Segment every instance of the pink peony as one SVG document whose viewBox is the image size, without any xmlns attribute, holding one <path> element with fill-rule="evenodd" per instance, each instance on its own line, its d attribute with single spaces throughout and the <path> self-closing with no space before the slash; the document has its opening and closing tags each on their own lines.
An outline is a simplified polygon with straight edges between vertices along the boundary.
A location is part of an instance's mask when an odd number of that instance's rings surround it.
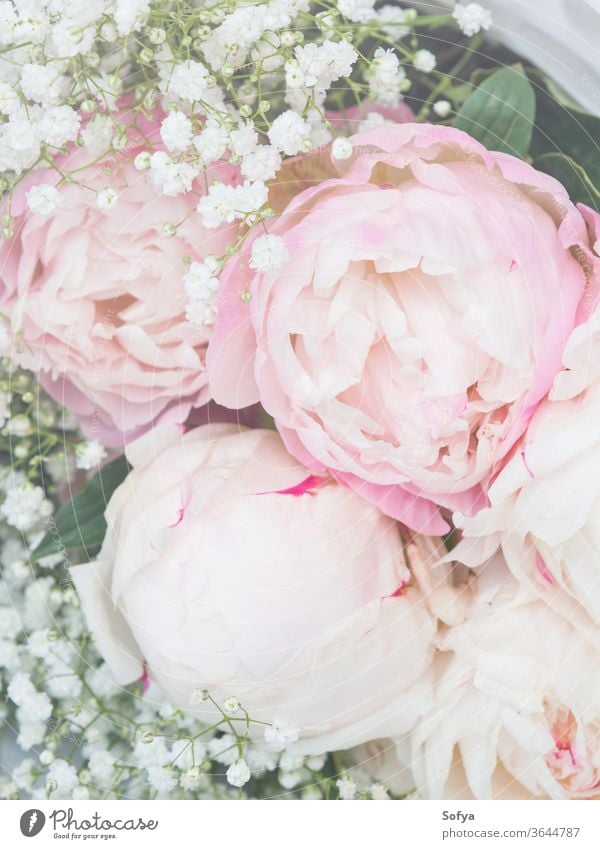
<svg viewBox="0 0 600 849">
<path fill-rule="evenodd" d="M 407 566 L 398 527 L 392 520 L 329 477 L 316 477 L 289 456 L 276 432 L 257 429 L 240 432 L 236 425 L 208 425 L 183 434 L 175 425 L 160 425 L 126 448 L 133 470 L 113 496 L 107 510 L 108 531 L 98 561 L 73 567 L 72 575 L 97 644 L 118 683 L 127 683 L 142 677 L 144 667 L 169 701 L 212 722 L 220 718 L 211 702 L 198 703 L 194 693 L 206 688 L 218 703 L 234 695 L 254 719 L 270 723 L 282 717 L 300 731 L 299 750 L 314 753 L 348 747 L 385 734 L 408 732 L 431 705 L 428 673 L 437 623 Z M 252 735 L 261 738 L 263 727 L 251 727 Z"/>
<path fill-rule="evenodd" d="M 223 273 L 219 313 L 208 360 L 211 389 L 217 402 L 235 408 L 259 401 L 275 419 L 289 451 L 316 475 L 327 469 L 387 513 L 420 531 L 439 534 L 447 529 L 439 507 L 471 513 L 485 505 L 488 483 L 502 466 L 560 368 L 563 349 L 574 326 L 584 320 L 597 296 L 600 262 L 592 252 L 585 220 L 558 182 L 507 154 L 491 153 L 459 130 L 437 126 L 407 124 L 377 128 L 353 137 L 354 155 L 335 164 L 322 152 L 307 160 L 300 185 L 314 160 L 318 183 L 290 201 L 269 231 L 282 238 L 290 258 L 281 271 L 250 272 L 252 239 L 248 240 L 241 258 L 232 259 Z"/>
<path fill-rule="evenodd" d="M 204 404 L 209 398 L 204 356 L 212 327 L 187 322 L 184 311 L 187 298 L 182 280 L 187 268 L 183 257 L 198 261 L 209 255 L 222 253 L 231 239 L 230 229 L 204 230 L 193 213 L 204 184 L 197 178 L 193 192 L 167 197 L 152 187 L 149 173 L 138 172 L 132 162 L 136 154 L 152 145 L 156 150 L 161 116 L 158 112 L 149 123 L 138 119 L 135 127 L 129 126 L 127 149 L 96 162 L 86 149 L 76 149 L 57 159 L 57 165 L 80 183 L 60 187 L 63 203 L 53 218 L 30 212 L 25 198 L 31 187 L 59 182 L 56 170 L 36 170 L 17 190 L 9 207 L 15 219 L 15 237 L 0 245 L 0 309 L 15 336 L 14 362 L 40 373 L 40 381 L 52 396 L 79 415 L 88 434 L 115 445 L 145 430 L 160 414 L 181 422 L 192 407 Z M 96 192 L 108 188 L 119 194 L 115 209 L 100 209 Z M 213 176 L 227 183 L 235 177 L 235 168 L 220 164 Z M 164 226 L 178 224 L 176 236 L 165 235 Z"/>
<path fill-rule="evenodd" d="M 501 545 L 508 564 L 515 575 L 543 598 L 551 595 L 556 585 L 575 598 L 600 624 L 600 392 L 600 311 L 595 311 L 589 319 L 574 330 L 563 353 L 563 368 L 556 377 L 548 396 L 539 406 L 511 457 L 488 490 L 489 506 L 472 517 L 456 515 L 454 519 L 464 532 L 458 553 L 473 567 L 480 565 L 495 547 Z M 590 225 L 592 242 L 600 233 L 600 215 L 584 209 Z M 596 249 L 600 256 L 600 242 Z"/>
</svg>

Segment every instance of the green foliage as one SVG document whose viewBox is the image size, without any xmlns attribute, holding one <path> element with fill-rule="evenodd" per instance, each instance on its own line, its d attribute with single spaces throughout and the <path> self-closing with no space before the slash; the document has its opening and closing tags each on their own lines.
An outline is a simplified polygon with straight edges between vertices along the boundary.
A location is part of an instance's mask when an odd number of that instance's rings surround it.
<svg viewBox="0 0 600 849">
<path fill-rule="evenodd" d="M 44 557 L 73 549 L 82 548 L 86 550 L 99 546 L 102 542 L 106 531 L 104 513 L 107 503 L 115 490 L 128 474 L 130 467 L 125 457 L 121 456 L 103 467 L 90 481 L 86 489 L 61 506 L 54 518 L 54 523 L 33 553 L 38 560 Z"/>
<path fill-rule="evenodd" d="M 583 167 L 582 167 L 570 157 L 559 153 L 547 153 L 536 160 L 536 167 L 559 180 L 565 187 L 572 201 L 576 203 L 582 202 L 595 209 L 600 211 L 600 192 L 595 186 Z"/>
<path fill-rule="evenodd" d="M 527 156 L 532 137 L 536 111 L 536 100 L 534 90 L 519 64 L 497 70 L 485 79 L 466 100 L 454 122 L 456 127 L 467 132 L 489 149 L 509 153 L 522 158 Z"/>
</svg>

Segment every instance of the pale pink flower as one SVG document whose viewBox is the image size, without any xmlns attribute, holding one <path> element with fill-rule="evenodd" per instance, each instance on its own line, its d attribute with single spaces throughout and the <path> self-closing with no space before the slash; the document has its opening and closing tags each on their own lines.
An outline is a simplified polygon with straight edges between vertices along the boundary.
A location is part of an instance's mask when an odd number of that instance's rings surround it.
<svg viewBox="0 0 600 849">
<path fill-rule="evenodd" d="M 71 570 L 83 607 L 100 650 L 118 683 L 128 683 L 148 672 L 170 702 L 211 722 L 219 718 L 214 706 L 191 695 L 204 689 L 221 704 L 233 694 L 253 719 L 280 723 L 281 716 L 300 736 L 293 749 L 312 754 L 343 748 L 386 734 L 408 732 L 431 703 L 428 675 L 437 624 L 406 564 L 398 528 L 393 521 L 327 476 L 316 476 L 288 455 L 277 433 L 258 429 L 245 431 L 234 425 L 208 425 L 183 434 L 175 425 L 160 425 L 126 448 L 133 470 L 111 499 L 107 512 L 108 531 L 98 560 Z M 251 727 L 253 738 L 263 739 L 264 725 Z"/>
<path fill-rule="evenodd" d="M 472 517 L 455 514 L 455 521 L 464 532 L 459 548 L 459 555 L 474 568 L 484 561 L 495 547 L 501 545 L 508 564 L 515 575 L 543 598 L 551 595 L 556 585 L 579 601 L 600 625 L 600 429 L 600 311 L 596 310 L 585 323 L 578 326 L 570 336 L 563 355 L 563 367 L 557 376 L 548 396 L 537 409 L 525 434 L 516 446 L 511 458 L 488 490 L 489 506 Z M 600 232 L 600 215 L 584 209 L 590 229 L 590 242 L 595 243 Z"/>
<path fill-rule="evenodd" d="M 314 183 L 289 201 L 289 172 L 281 170 L 282 189 L 272 191 L 273 205 L 281 214 L 269 230 L 284 241 L 291 258 L 280 271 L 249 273 L 252 237 L 224 271 L 217 324 L 208 356 L 211 389 L 217 402 L 235 409 L 260 400 L 277 424 L 289 451 L 316 475 L 326 469 L 390 515 L 425 533 L 443 533 L 448 527 L 438 511 L 440 506 L 470 514 L 485 506 L 488 483 L 501 468 L 560 369 L 564 347 L 573 328 L 587 317 L 598 288 L 600 262 L 592 251 L 584 217 L 557 181 L 506 154 L 491 153 L 458 129 L 406 123 L 378 128 L 353 136 L 353 157 L 333 162 L 326 150 L 293 164 L 300 184 Z"/>
<path fill-rule="evenodd" d="M 150 145 L 159 146 L 160 113 L 148 121 L 137 118 L 136 127 L 129 127 L 127 148 L 96 163 L 86 149 L 75 149 L 55 161 L 80 184 L 59 185 L 62 204 L 53 218 L 29 211 L 25 198 L 32 185 L 59 183 L 60 175 L 54 170 L 37 170 L 19 186 L 11 202 L 15 236 L 0 245 L 0 309 L 14 336 L 13 357 L 16 363 L 39 373 L 41 383 L 53 397 L 78 414 L 88 435 L 115 444 L 139 434 L 161 415 L 182 422 L 192 406 L 202 405 L 209 399 L 204 354 L 213 328 L 194 325 L 185 319 L 186 294 L 182 280 L 191 262 L 224 251 L 232 237 L 230 229 L 205 230 L 194 213 L 198 200 L 196 193 L 162 196 L 151 184 L 149 172 L 142 173 L 133 166 L 135 156 Z M 97 194 L 109 189 L 119 196 L 115 209 L 98 208 Z M 209 176 L 230 183 L 235 177 L 235 168 L 216 165 Z M 198 178 L 193 188 L 202 193 L 204 183 Z M 164 228 L 177 225 L 176 235 L 170 236 Z M 132 122 L 130 116 L 123 113 L 120 120 Z"/>
<path fill-rule="evenodd" d="M 411 737 L 412 747 L 407 757 L 419 793 L 427 798 L 518 798 L 529 797 L 564 799 L 600 796 L 600 693 L 597 685 L 600 661 L 600 630 L 581 607 L 556 586 L 552 598 L 544 601 L 532 597 L 510 574 L 501 556 L 497 555 L 479 571 L 473 603 L 466 621 L 440 637 L 435 664 L 435 708 L 422 718 Z"/>
</svg>

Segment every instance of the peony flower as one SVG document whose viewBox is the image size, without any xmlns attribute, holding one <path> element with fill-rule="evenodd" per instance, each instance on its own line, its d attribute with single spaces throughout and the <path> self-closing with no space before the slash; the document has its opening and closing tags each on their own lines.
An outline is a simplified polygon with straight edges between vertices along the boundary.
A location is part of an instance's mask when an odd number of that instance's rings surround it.
<svg viewBox="0 0 600 849">
<path fill-rule="evenodd" d="M 99 648 L 118 683 L 130 683 L 147 672 L 171 703 L 208 721 L 218 721 L 220 715 L 202 693 L 204 689 L 220 705 L 233 694 L 253 719 L 275 724 L 277 729 L 295 729 L 285 737 L 302 753 L 318 753 L 354 745 L 377 736 L 409 730 L 430 704 L 427 673 L 436 623 L 407 567 L 399 532 L 394 522 L 328 477 L 316 477 L 289 456 L 275 431 L 240 430 L 234 425 L 208 425 L 182 434 L 175 425 L 163 424 L 128 446 L 127 455 L 134 469 L 113 496 L 107 509 L 107 533 L 98 561 L 73 567 L 73 579 Z M 263 739 L 264 725 L 251 727 L 256 740 Z M 245 731 L 244 715 L 240 712 L 240 732 Z"/>
<path fill-rule="evenodd" d="M 185 319 L 186 296 L 183 279 L 188 267 L 185 263 L 223 252 L 232 237 L 228 229 L 205 231 L 192 213 L 197 203 L 196 193 L 174 196 L 158 195 L 148 174 L 135 169 L 132 161 L 149 138 L 157 142 L 161 116 L 157 113 L 150 123 L 129 127 L 129 146 L 104 161 L 94 162 L 86 149 L 76 149 L 55 161 L 78 182 L 60 186 L 61 212 L 50 218 L 32 202 L 32 184 L 53 188 L 60 178 L 56 170 L 38 170 L 19 186 L 12 200 L 11 213 L 15 218 L 15 237 L 0 244 L 0 309 L 15 336 L 14 362 L 39 373 L 40 381 L 52 396 L 81 416 L 87 435 L 115 445 L 138 434 L 161 414 L 182 422 L 192 406 L 203 405 L 209 398 L 204 355 L 213 327 L 195 325 Z M 236 174 L 232 166 L 219 165 L 214 175 L 229 184 Z M 102 208 L 108 196 L 118 198 L 117 209 Z M 164 226 L 178 225 L 176 235 L 169 236 Z M 202 193 L 204 184 L 198 179 L 194 190 Z"/>
<path fill-rule="evenodd" d="M 412 751 L 408 756 L 418 792 L 426 798 L 510 798 L 539 797 L 557 799 L 588 798 L 600 796 L 600 693 L 597 686 L 600 658 L 600 629 L 575 602 L 556 587 L 552 605 L 534 598 L 508 573 L 503 559 L 496 555 L 479 573 L 476 593 L 468 619 L 441 637 L 435 663 L 435 706 L 412 733 Z"/>
<path fill-rule="evenodd" d="M 248 272 L 253 240 L 224 269 L 218 319 L 208 357 L 211 390 L 217 402 L 236 409 L 259 400 L 274 418 L 289 451 L 316 475 L 324 470 L 417 531 L 435 534 L 447 531 L 439 506 L 469 514 L 483 507 L 490 479 L 500 470 L 560 368 L 563 349 L 574 326 L 586 318 L 600 279 L 600 262 L 592 251 L 583 213 L 570 202 L 561 184 L 509 155 L 489 152 L 467 135 L 453 128 L 408 124 L 374 129 L 352 137 L 353 156 L 340 162 L 323 153 L 308 158 L 298 182 L 306 181 L 312 162 L 319 181 L 289 202 L 269 232 L 282 238 L 291 259 L 279 272 Z"/>
<path fill-rule="evenodd" d="M 598 428 L 600 417 L 600 310 L 596 310 L 588 321 L 574 329 L 563 355 L 563 368 L 556 377 L 550 393 L 536 411 L 526 433 L 518 443 L 512 457 L 488 490 L 490 506 L 470 518 L 456 514 L 455 521 L 464 531 L 458 554 L 471 566 L 478 567 L 500 545 L 511 571 L 544 599 L 557 584 L 574 598 L 600 623 L 600 434 Z M 600 217 L 589 209 L 587 213 L 593 242 L 600 231 Z"/>
</svg>

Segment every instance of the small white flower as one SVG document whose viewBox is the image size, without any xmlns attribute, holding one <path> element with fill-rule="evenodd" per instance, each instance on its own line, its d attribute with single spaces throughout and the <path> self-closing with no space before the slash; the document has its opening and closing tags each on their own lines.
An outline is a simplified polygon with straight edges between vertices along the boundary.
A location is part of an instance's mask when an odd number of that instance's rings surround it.
<svg viewBox="0 0 600 849">
<path fill-rule="evenodd" d="M 208 193 L 200 199 L 197 209 L 201 216 L 203 226 L 209 229 L 215 228 L 219 226 L 223 223 L 230 223 L 236 219 L 235 197 L 235 189 L 231 186 L 220 183 L 216 183 L 209 187 Z"/>
<path fill-rule="evenodd" d="M 386 5 L 376 10 L 376 16 L 380 24 L 381 29 L 384 34 L 398 41 L 405 37 L 410 31 L 409 23 L 414 15 L 410 14 L 415 10 L 404 10 L 397 6 Z"/>
<path fill-rule="evenodd" d="M 139 171 L 145 171 L 149 169 L 151 165 L 152 154 L 147 151 L 143 151 L 136 155 L 134 162 L 134 167 Z"/>
<path fill-rule="evenodd" d="M 185 314 L 186 320 L 193 324 L 203 327 L 209 327 L 215 324 L 217 315 L 216 302 L 216 298 L 215 301 L 209 301 L 195 300 L 188 302 L 185 306 Z"/>
<path fill-rule="evenodd" d="M 0 82 L 0 113 L 9 116 L 17 109 L 20 103 L 19 96 L 13 87 L 4 82 Z"/>
<path fill-rule="evenodd" d="M 188 791 L 192 791 L 198 788 L 205 778 L 198 766 L 189 768 L 186 772 L 184 772 L 180 779 L 180 784 L 183 789 Z"/>
<path fill-rule="evenodd" d="M 278 150 L 283 151 L 286 155 L 291 156 L 296 154 L 304 149 L 306 143 L 310 141 L 311 127 L 298 113 L 291 110 L 287 110 L 276 118 L 273 122 L 268 132 L 269 141 Z"/>
<path fill-rule="evenodd" d="M 48 781 L 55 783 L 55 788 L 52 795 L 56 798 L 67 798 L 75 786 L 79 783 L 76 768 L 63 759 L 56 759 L 50 766 L 47 775 Z"/>
<path fill-rule="evenodd" d="M 432 108 L 434 112 L 438 117 L 442 118 L 446 118 L 450 113 L 452 106 L 450 102 L 446 100 L 439 100 L 434 103 Z"/>
<path fill-rule="evenodd" d="M 431 52 L 424 49 L 419 49 L 414 55 L 413 60 L 413 64 L 416 69 L 424 73 L 430 73 L 435 69 L 437 62 L 435 55 Z"/>
<path fill-rule="evenodd" d="M 30 722 L 24 721 L 20 723 L 19 732 L 17 739 L 17 744 L 25 751 L 29 751 L 32 747 L 40 745 L 43 741 L 48 729 L 46 722 Z"/>
<path fill-rule="evenodd" d="M 100 114 L 96 114 L 88 122 L 85 127 L 81 132 L 80 136 L 87 150 L 94 155 L 99 155 L 109 150 L 112 143 L 114 128 L 112 119 L 108 115 Z"/>
<path fill-rule="evenodd" d="M 264 739 L 270 751 L 281 752 L 285 750 L 289 744 L 296 742 L 299 738 L 299 730 L 286 720 L 275 718 L 271 726 L 267 726 L 264 731 Z"/>
<path fill-rule="evenodd" d="M 208 699 L 208 690 L 201 688 L 195 688 L 192 692 L 190 696 L 189 703 L 191 706 L 200 704 L 206 702 Z"/>
<path fill-rule="evenodd" d="M 98 750 L 90 754 L 88 765 L 92 778 L 103 786 L 109 783 L 114 774 L 115 758 L 108 751 Z"/>
<path fill-rule="evenodd" d="M 244 124 L 240 124 L 237 128 L 230 133 L 230 144 L 232 152 L 238 156 L 245 156 L 251 154 L 256 149 L 258 142 L 258 134 L 254 128 L 252 121 Z"/>
<path fill-rule="evenodd" d="M 357 790 L 357 785 L 351 778 L 341 778 L 336 781 L 340 799 L 345 800 L 352 800 L 355 798 Z"/>
<path fill-rule="evenodd" d="M 389 800 L 390 798 L 387 790 L 382 783 L 378 782 L 371 785 L 370 792 L 372 800 Z"/>
<path fill-rule="evenodd" d="M 258 211 L 266 202 L 268 198 L 268 188 L 262 180 L 251 181 L 247 180 L 241 185 L 236 187 L 234 191 L 234 207 L 237 218 L 243 218 L 247 215 Z"/>
<path fill-rule="evenodd" d="M 280 785 L 286 790 L 291 790 L 297 787 L 306 777 L 306 772 L 301 770 L 297 770 L 295 771 L 280 771 L 278 774 L 278 780 Z"/>
<path fill-rule="evenodd" d="M 35 778 L 33 774 L 34 762 L 31 758 L 26 758 L 16 767 L 14 769 L 12 773 L 12 779 L 18 788 L 30 791 L 35 782 Z"/>
<path fill-rule="evenodd" d="M 107 453 L 103 445 L 95 440 L 93 440 L 77 445 L 76 450 L 76 467 L 83 470 L 89 470 L 98 466 L 107 457 Z"/>
<path fill-rule="evenodd" d="M 229 135 L 225 127 L 214 124 L 207 124 L 199 134 L 193 137 L 192 142 L 198 153 L 203 163 L 207 165 L 222 158 L 227 148 L 229 140 Z"/>
<path fill-rule="evenodd" d="M 406 73 L 400 62 L 396 53 L 392 50 L 379 47 L 375 50 L 373 59 L 366 75 L 369 82 L 369 96 L 376 102 L 389 107 L 397 106 L 406 82 Z"/>
<path fill-rule="evenodd" d="M 82 689 L 82 683 L 80 678 L 75 674 L 67 674 L 71 671 L 63 666 L 60 672 L 53 677 L 48 677 L 46 685 L 48 692 L 52 697 L 57 699 L 74 698 L 78 697 Z"/>
<path fill-rule="evenodd" d="M 243 758 L 239 758 L 230 765 L 226 773 L 226 776 L 228 783 L 235 787 L 242 787 L 250 780 L 251 774 L 248 764 Z"/>
<path fill-rule="evenodd" d="M 60 105 L 58 106 L 53 106 L 45 110 L 39 127 L 42 138 L 46 143 L 55 147 L 60 147 L 70 141 L 74 141 L 78 136 L 81 120 L 80 115 L 71 107 L 67 105 Z"/>
<path fill-rule="evenodd" d="M 240 709 L 240 703 L 238 699 L 232 697 L 225 700 L 223 704 L 224 708 L 227 713 L 233 714 L 237 713 Z"/>
<path fill-rule="evenodd" d="M 137 741 L 132 754 L 134 761 L 142 767 L 149 768 L 157 766 L 164 766 L 169 763 L 172 757 L 163 740 L 159 738 L 155 738 L 146 743 L 144 739 Z"/>
<path fill-rule="evenodd" d="M 209 74 L 207 68 L 199 62 L 188 60 L 180 64 L 175 66 L 169 75 L 166 90 L 167 94 L 192 102 L 201 100 L 205 93 L 207 87 L 206 78 Z"/>
<path fill-rule="evenodd" d="M 124 36 L 134 31 L 141 29 L 150 10 L 150 0 L 116 0 L 115 8 L 113 14 L 119 35 Z"/>
<path fill-rule="evenodd" d="M 76 800 L 86 800 L 90 798 L 89 790 L 85 787 L 80 785 L 76 785 L 71 792 L 71 799 Z"/>
<path fill-rule="evenodd" d="M 51 649 L 51 644 L 49 640 L 49 628 L 43 628 L 32 631 L 29 636 L 27 643 L 28 649 L 34 657 L 46 659 L 50 653 Z"/>
<path fill-rule="evenodd" d="M 21 620 L 17 611 L 14 607 L 4 606 L 0 606 L 0 639 L 14 639 L 22 630 Z"/>
<path fill-rule="evenodd" d="M 11 640 L 4 640 L 0 639 L 0 667 L 11 671 L 17 668 L 21 663 L 18 644 Z"/>
<path fill-rule="evenodd" d="M 21 531 L 31 529 L 41 518 L 49 516 L 53 507 L 46 499 L 42 488 L 26 482 L 7 489 L 5 500 L 0 507 L 0 512 L 9 524 Z"/>
<path fill-rule="evenodd" d="M 194 181 L 200 170 L 185 162 L 174 162 L 166 152 L 158 151 L 152 154 L 150 161 L 151 171 L 151 179 L 153 186 L 167 196 L 175 196 L 190 190 Z"/>
<path fill-rule="evenodd" d="M 258 271 L 268 272 L 271 271 L 277 271 L 284 267 L 291 257 L 282 237 L 271 234 L 266 234 L 255 239 L 252 245 L 250 267 Z"/>
<path fill-rule="evenodd" d="M 488 30 L 493 24 L 491 12 L 477 3 L 457 3 L 453 12 L 453 16 L 462 32 L 469 37 L 474 35 L 483 30 Z"/>
<path fill-rule="evenodd" d="M 177 778 L 172 769 L 168 766 L 154 766 L 147 769 L 147 773 L 148 781 L 155 790 L 162 794 L 167 793 L 173 789 L 177 783 Z"/>
<path fill-rule="evenodd" d="M 305 75 L 298 62 L 293 60 L 285 64 L 286 78 L 286 83 L 289 88 L 294 89 L 301 89 L 305 84 Z"/>
<path fill-rule="evenodd" d="M 160 717 L 164 719 L 172 719 L 175 715 L 176 709 L 173 705 L 169 704 L 165 704 L 160 707 L 158 712 Z"/>
<path fill-rule="evenodd" d="M 272 771 L 277 767 L 278 761 L 278 757 L 277 753 L 270 752 L 265 747 L 258 745 L 247 745 L 245 751 L 245 757 L 252 772 L 264 772 L 265 770 Z"/>
<path fill-rule="evenodd" d="M 20 414 L 10 418 L 7 425 L 8 432 L 15 437 L 22 438 L 29 436 L 33 433 L 33 426 L 30 418 L 24 414 Z"/>
<path fill-rule="evenodd" d="M 331 155 L 334 160 L 345 160 L 351 157 L 353 150 L 353 146 L 350 139 L 343 137 L 338 137 L 333 141 L 331 149 Z"/>
<path fill-rule="evenodd" d="M 280 155 L 276 149 L 270 145 L 265 144 L 257 146 L 255 150 L 245 155 L 241 165 L 241 171 L 243 176 L 253 181 L 259 180 L 263 181 L 267 181 L 273 178 L 281 166 L 282 160 Z"/>
<path fill-rule="evenodd" d="M 47 217 L 53 216 L 63 203 L 64 199 L 60 192 L 54 185 L 46 184 L 39 184 L 30 188 L 26 194 L 27 204 L 31 212 Z"/>
<path fill-rule="evenodd" d="M 51 65 L 46 66 L 33 63 L 26 63 L 23 67 L 21 74 L 21 88 L 25 97 L 46 107 L 55 105 L 60 101 L 64 87 L 64 79 L 57 73 L 56 68 Z"/>
<path fill-rule="evenodd" d="M 340 13 L 350 20 L 359 23 L 366 22 L 375 17 L 374 8 L 375 0 L 337 0 L 337 7 Z"/>
<path fill-rule="evenodd" d="M 8 686 L 7 691 L 8 696 L 18 707 L 22 704 L 36 692 L 34 687 L 28 674 L 23 672 L 17 672 L 12 678 Z"/>
<path fill-rule="evenodd" d="M 160 133 L 162 140 L 169 151 L 176 152 L 180 152 L 186 150 L 191 143 L 193 134 L 192 124 L 190 120 L 183 112 L 178 111 L 174 111 L 169 113 L 162 123 Z"/>
<path fill-rule="evenodd" d="M 287 772 L 296 772 L 302 769 L 304 765 L 304 757 L 290 750 L 286 750 L 280 755 L 279 762 L 279 766 L 282 771 Z"/>
<path fill-rule="evenodd" d="M 41 721 L 45 721 L 52 715 L 52 703 L 45 693 L 35 692 L 25 698 L 21 703 L 19 707 L 19 716 L 28 722 L 36 723 Z"/>
<path fill-rule="evenodd" d="M 322 770 L 325 765 L 327 759 L 325 754 L 321 754 L 319 755 L 314 755 L 307 758 L 305 762 L 306 767 L 313 771 L 318 772 Z"/>
<path fill-rule="evenodd" d="M 49 766 L 55 759 L 55 753 L 48 749 L 45 749 L 40 753 L 39 758 L 41 764 L 45 766 Z"/>
<path fill-rule="evenodd" d="M 119 197 L 118 193 L 113 188 L 107 188 L 98 192 L 96 199 L 97 207 L 103 210 L 108 210 L 112 209 L 117 205 Z"/>
<path fill-rule="evenodd" d="M 192 262 L 187 273 L 183 277 L 185 292 L 191 300 L 212 301 L 219 286 L 219 280 L 215 273 L 219 266 L 210 261 L 212 258 L 207 258 L 203 263 Z"/>
</svg>

